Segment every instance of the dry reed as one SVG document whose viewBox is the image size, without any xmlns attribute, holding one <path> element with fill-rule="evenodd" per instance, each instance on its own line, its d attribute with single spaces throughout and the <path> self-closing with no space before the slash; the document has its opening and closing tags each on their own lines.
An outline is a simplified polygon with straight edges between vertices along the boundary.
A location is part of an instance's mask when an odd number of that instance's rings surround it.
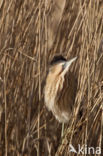
<svg viewBox="0 0 103 156">
<path fill-rule="evenodd" d="M 19 1 L 11 0 L 0 2 L 0 77 L 0 155 L 11 156 L 19 156 L 23 155 L 27 156 L 40 155 L 63 155 L 67 156 L 76 154 L 70 153 L 69 152 L 68 148 L 70 143 L 73 144 L 76 149 L 78 144 L 85 144 L 95 147 L 99 146 L 103 148 L 103 4 L 102 0 L 94 1 L 95 0 L 80 1 L 76 0 L 76 1 L 69 0 L 69 1 L 50 1 L 45 0 L 43 1 L 39 0 L 35 1 L 31 0 L 17 0 Z M 78 61 L 71 69 L 75 74 L 78 81 L 77 92 L 74 107 L 74 115 L 70 124 L 66 126 L 64 138 L 60 138 L 59 132 L 61 131 L 61 124 L 58 123 L 57 128 L 54 133 L 53 129 L 57 123 L 51 114 L 46 110 L 45 110 L 43 98 L 43 89 L 48 63 L 55 54 L 61 54 L 68 58 L 78 56 Z M 81 110 L 83 112 L 82 116 L 78 121 L 78 115 Z"/>
</svg>

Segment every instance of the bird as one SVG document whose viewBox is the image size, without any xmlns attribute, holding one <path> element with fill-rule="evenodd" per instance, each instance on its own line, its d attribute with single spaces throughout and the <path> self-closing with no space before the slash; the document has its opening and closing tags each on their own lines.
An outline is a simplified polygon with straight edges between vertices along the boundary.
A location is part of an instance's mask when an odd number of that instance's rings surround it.
<svg viewBox="0 0 103 156">
<path fill-rule="evenodd" d="M 68 123 L 73 113 L 73 109 L 76 93 L 77 87 L 77 80 L 73 72 L 70 71 L 70 66 L 74 63 L 72 62 L 76 61 L 77 57 L 71 58 L 73 59 L 68 60 L 64 57 L 61 55 L 56 55 L 58 56 L 54 56 L 49 66 L 44 89 L 44 98 L 45 104 L 48 110 L 52 112 L 52 113 L 59 122 L 60 123 Z"/>
</svg>

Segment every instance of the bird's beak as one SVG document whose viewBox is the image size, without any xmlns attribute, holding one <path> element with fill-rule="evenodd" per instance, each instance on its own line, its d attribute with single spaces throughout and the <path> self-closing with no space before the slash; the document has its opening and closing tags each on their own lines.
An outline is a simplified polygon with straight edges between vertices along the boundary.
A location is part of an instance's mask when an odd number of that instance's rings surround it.
<svg viewBox="0 0 103 156">
<path fill-rule="evenodd" d="M 64 76 L 68 70 L 70 66 L 77 58 L 78 57 L 74 57 L 74 58 L 70 60 L 65 62 L 63 66 L 64 66 L 64 71 L 63 69 L 62 75 Z"/>
</svg>

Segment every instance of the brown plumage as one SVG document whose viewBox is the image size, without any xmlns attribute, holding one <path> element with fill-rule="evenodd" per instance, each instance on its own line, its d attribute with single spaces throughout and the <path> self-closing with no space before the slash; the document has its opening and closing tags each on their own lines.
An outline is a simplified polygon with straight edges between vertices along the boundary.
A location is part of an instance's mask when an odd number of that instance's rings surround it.
<svg viewBox="0 0 103 156">
<path fill-rule="evenodd" d="M 50 66 L 46 80 L 45 88 L 44 93 L 45 104 L 48 109 L 48 110 L 52 111 L 53 114 L 59 122 L 65 123 L 68 122 L 72 114 L 76 91 L 76 85 L 77 85 L 75 77 L 70 71 L 69 68 L 73 61 L 74 62 L 76 59 L 76 57 L 68 61 L 63 57 L 61 56 L 55 56 L 53 60 L 51 62 L 51 66 Z"/>
</svg>

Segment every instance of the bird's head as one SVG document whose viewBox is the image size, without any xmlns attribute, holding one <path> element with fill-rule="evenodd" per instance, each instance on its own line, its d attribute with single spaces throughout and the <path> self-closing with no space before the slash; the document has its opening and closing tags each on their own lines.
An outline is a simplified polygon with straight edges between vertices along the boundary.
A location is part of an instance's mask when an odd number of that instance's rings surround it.
<svg viewBox="0 0 103 156">
<path fill-rule="evenodd" d="M 70 66 L 77 58 L 78 57 L 75 57 L 69 60 L 66 60 L 63 56 L 59 55 L 60 56 L 54 56 L 54 57 L 50 64 L 49 73 L 52 77 L 55 76 L 53 77 L 59 76 L 63 76 L 63 78 L 68 71 Z"/>
</svg>

